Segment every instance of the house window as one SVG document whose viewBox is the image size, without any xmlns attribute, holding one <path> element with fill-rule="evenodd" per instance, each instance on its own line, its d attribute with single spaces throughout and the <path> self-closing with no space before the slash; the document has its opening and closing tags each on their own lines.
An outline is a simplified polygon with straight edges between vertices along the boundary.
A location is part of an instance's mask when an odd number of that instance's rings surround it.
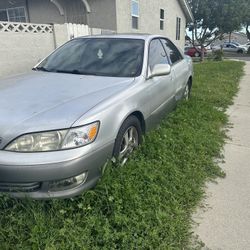
<svg viewBox="0 0 250 250">
<path fill-rule="evenodd" d="M 131 4 L 131 8 L 132 22 L 132 28 L 134 29 L 138 29 L 139 27 L 139 4 L 138 0 L 132 0 Z"/>
<path fill-rule="evenodd" d="M 0 12 L 0 21 L 18 22 L 27 22 L 26 11 L 25 12 L 25 7 L 15 7 L 17 8 L 1 9 Z"/>
<path fill-rule="evenodd" d="M 181 18 L 177 17 L 176 20 L 176 40 L 180 40 L 181 28 Z"/>
<path fill-rule="evenodd" d="M 160 30 L 164 30 L 164 25 L 165 13 L 164 9 L 160 9 Z"/>
</svg>

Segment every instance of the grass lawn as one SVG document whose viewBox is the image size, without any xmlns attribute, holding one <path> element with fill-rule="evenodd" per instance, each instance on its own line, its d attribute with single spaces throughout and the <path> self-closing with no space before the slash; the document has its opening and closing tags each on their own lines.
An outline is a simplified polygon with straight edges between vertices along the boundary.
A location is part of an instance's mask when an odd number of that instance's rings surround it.
<svg viewBox="0 0 250 250">
<path fill-rule="evenodd" d="M 79 197 L 67 200 L 42 201 L 21 201 L 4 197 L 0 197 L 0 249 L 95 249 L 192 249 L 192 224 L 191 215 L 204 195 L 204 184 L 208 179 L 225 176 L 214 162 L 215 157 L 221 157 L 221 151 L 225 137 L 225 133 L 222 129 L 227 123 L 227 117 L 224 111 L 231 102 L 238 89 L 238 82 L 243 73 L 243 63 L 230 61 L 223 62 L 208 62 L 195 65 L 195 77 L 191 101 L 180 103 L 176 110 L 162 123 L 160 127 L 147 135 L 143 144 L 135 153 L 125 167 L 115 168 L 108 166 L 102 180 L 95 189 L 88 192 Z"/>
</svg>

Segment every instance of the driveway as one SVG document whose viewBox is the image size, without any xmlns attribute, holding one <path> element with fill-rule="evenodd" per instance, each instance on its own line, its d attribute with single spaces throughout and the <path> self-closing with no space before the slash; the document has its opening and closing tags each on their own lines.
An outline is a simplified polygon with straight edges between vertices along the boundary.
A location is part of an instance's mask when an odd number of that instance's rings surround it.
<svg viewBox="0 0 250 250">
<path fill-rule="evenodd" d="M 194 231 L 206 245 L 205 249 L 220 250 L 245 250 L 250 249 L 250 62 L 247 62 L 245 68 L 246 73 L 240 84 L 240 90 L 238 95 L 235 99 L 234 105 L 229 108 L 228 112 L 230 121 L 233 125 L 227 134 L 232 138 L 226 144 L 224 149 L 225 161 L 221 166 L 227 175 L 225 179 L 218 179 L 218 183 L 209 183 L 207 186 L 207 198 L 205 202 L 205 209 L 201 209 L 195 214 L 194 219 L 199 225 Z"/>
</svg>

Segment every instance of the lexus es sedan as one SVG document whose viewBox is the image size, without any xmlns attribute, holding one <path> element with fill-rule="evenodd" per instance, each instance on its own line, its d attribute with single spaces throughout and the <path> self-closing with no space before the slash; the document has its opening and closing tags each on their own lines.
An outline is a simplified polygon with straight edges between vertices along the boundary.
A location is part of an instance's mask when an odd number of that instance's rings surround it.
<svg viewBox="0 0 250 250">
<path fill-rule="evenodd" d="M 193 70 L 191 58 L 184 55 L 168 38 L 152 35 L 101 35 L 76 38 L 68 42 L 56 50 L 35 67 L 27 74 L 23 74 L 0 81 L 0 192 L 6 193 L 19 198 L 28 197 L 36 199 L 65 198 L 77 195 L 88 189 L 93 188 L 101 176 L 104 164 L 110 159 L 115 159 L 116 163 L 123 165 L 133 151 L 142 141 L 142 135 L 157 124 L 167 114 L 174 109 L 178 100 L 183 99 L 188 99 L 191 91 Z"/>
</svg>

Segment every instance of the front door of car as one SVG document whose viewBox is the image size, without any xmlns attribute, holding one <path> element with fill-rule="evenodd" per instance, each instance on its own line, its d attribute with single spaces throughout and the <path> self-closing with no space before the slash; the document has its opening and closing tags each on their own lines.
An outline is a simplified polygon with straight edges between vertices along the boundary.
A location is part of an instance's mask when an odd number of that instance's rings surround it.
<svg viewBox="0 0 250 250">
<path fill-rule="evenodd" d="M 169 58 L 170 58 L 170 62 L 172 66 L 172 70 L 175 75 L 175 94 L 176 100 L 178 100 L 182 98 L 184 89 L 187 83 L 187 79 L 189 74 L 189 69 L 188 65 L 184 59 L 180 52 L 177 48 L 170 40 L 166 39 L 161 39 L 161 41 L 166 51 Z"/>
<path fill-rule="evenodd" d="M 167 113 L 171 111 L 175 105 L 175 83 L 174 85 L 175 77 L 175 73 L 171 70 L 170 74 L 161 76 L 156 76 L 151 78 L 146 81 L 147 87 L 147 92 L 149 97 L 148 103 L 148 107 L 150 116 L 148 121 L 150 126 L 158 123 L 161 118 Z M 153 70 L 154 66 L 158 64 L 170 64 L 168 57 L 164 49 L 160 40 L 158 39 L 153 39 L 149 46 L 148 69 L 148 77 Z"/>
<path fill-rule="evenodd" d="M 226 44 L 223 50 L 226 52 L 237 52 L 237 47 L 235 45 L 231 44 Z"/>
</svg>

